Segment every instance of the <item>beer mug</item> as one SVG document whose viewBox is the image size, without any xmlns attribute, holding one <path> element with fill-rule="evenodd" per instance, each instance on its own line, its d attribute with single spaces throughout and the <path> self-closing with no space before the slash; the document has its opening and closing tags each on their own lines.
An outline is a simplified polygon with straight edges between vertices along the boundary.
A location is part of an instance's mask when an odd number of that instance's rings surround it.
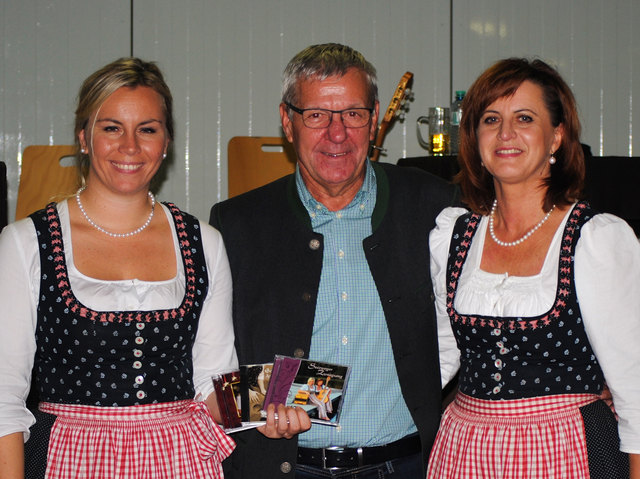
<svg viewBox="0 0 640 479">
<path fill-rule="evenodd" d="M 450 137 L 450 112 L 449 108 L 437 107 L 430 107 L 428 116 L 420 116 L 417 120 L 417 134 L 419 143 L 422 147 L 427 149 L 434 156 L 448 155 L 450 151 L 449 147 Z M 429 125 L 429 141 L 424 141 L 421 130 L 420 125 L 425 123 Z"/>
</svg>

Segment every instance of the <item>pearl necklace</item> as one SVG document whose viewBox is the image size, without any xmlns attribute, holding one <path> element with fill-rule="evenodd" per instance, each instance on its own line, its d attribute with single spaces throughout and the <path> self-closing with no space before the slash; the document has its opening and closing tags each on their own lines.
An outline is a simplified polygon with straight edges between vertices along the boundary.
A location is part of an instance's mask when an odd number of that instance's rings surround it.
<svg viewBox="0 0 640 479">
<path fill-rule="evenodd" d="M 547 221 L 555 208 L 555 205 L 553 205 L 543 218 L 530 230 L 523 236 L 515 241 L 509 242 L 505 242 L 498 239 L 495 233 L 494 228 L 494 220 L 495 212 L 497 208 L 497 199 L 495 199 L 493 203 L 491 211 L 489 217 L 489 228 L 490 234 L 494 242 L 501 246 L 506 247 L 515 246 L 525 241 Z"/>
<path fill-rule="evenodd" d="M 75 196 L 77 204 L 82 214 L 89 224 L 99 231 L 109 236 L 116 238 L 124 238 L 136 235 L 145 229 L 150 223 L 154 215 L 155 203 L 156 203 L 154 195 L 149 190 L 148 195 L 151 201 L 151 211 L 145 223 L 137 229 L 127 233 L 114 233 L 106 230 L 94 222 L 87 214 L 81 202 L 80 195 L 86 188 L 86 186 L 82 186 L 77 192 Z"/>
</svg>

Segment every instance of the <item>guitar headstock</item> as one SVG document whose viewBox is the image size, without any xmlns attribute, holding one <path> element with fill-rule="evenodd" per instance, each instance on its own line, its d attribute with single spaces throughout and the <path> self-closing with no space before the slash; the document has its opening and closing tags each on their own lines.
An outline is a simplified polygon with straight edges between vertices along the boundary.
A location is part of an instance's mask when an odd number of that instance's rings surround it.
<svg viewBox="0 0 640 479">
<path fill-rule="evenodd" d="M 404 112 L 408 111 L 408 106 L 407 102 L 412 101 L 413 97 L 410 87 L 412 82 L 413 76 L 413 72 L 406 72 L 402 77 L 396 88 L 392 98 L 383 118 L 382 123 L 390 123 L 397 117 L 403 117 Z"/>
<path fill-rule="evenodd" d="M 396 88 L 392 98 L 385 112 L 381 122 L 378 128 L 375 141 L 372 145 L 372 151 L 370 156 L 372 161 L 377 161 L 380 153 L 383 150 L 382 145 L 387 129 L 396 118 L 404 119 L 404 114 L 409 108 L 408 102 L 413 101 L 413 94 L 410 88 L 413 77 L 413 73 L 407 71 L 402 77 Z"/>
</svg>

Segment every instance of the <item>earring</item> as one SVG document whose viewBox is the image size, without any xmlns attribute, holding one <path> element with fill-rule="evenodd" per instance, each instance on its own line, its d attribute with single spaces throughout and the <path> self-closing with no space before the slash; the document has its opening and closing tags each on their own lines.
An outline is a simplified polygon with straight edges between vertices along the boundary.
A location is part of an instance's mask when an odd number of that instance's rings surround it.
<svg viewBox="0 0 640 479">
<path fill-rule="evenodd" d="M 552 165 L 554 165 L 556 163 L 556 159 L 552 154 L 549 159 L 549 163 Z"/>
<path fill-rule="evenodd" d="M 83 154 L 85 154 L 86 153 L 85 148 L 81 148 L 80 152 Z"/>
<path fill-rule="evenodd" d="M 162 157 L 164 160 L 167 156 L 167 153 L 163 153 Z"/>
</svg>

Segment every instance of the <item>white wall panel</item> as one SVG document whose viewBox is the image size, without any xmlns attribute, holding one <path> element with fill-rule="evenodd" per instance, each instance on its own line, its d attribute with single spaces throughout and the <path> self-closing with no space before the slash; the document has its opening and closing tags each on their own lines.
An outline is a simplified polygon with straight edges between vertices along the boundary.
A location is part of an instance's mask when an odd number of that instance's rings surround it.
<svg viewBox="0 0 640 479">
<path fill-rule="evenodd" d="M 640 134 L 633 140 L 633 132 L 640 130 L 640 122 L 633 117 L 633 97 L 640 95 L 640 31 L 632 27 L 640 23 L 640 4 L 633 0 L 562 0 L 453 0 L 453 45 L 452 52 L 454 89 L 466 89 L 485 68 L 498 59 L 511 56 L 539 57 L 556 66 L 573 90 L 578 102 L 583 129 L 582 141 L 590 145 L 595 155 L 614 155 L 631 156 L 640 152 Z"/>
<path fill-rule="evenodd" d="M 640 45 L 640 4 L 635 0 L 185 0 L 136 0 L 100 2 L 96 0 L 5 0 L 0 3 L 0 35 L 3 45 L 0 67 L 0 158 L 9 165 L 10 219 L 14 215 L 21 151 L 30 144 L 72 143 L 73 110 L 79 82 L 98 67 L 130 51 L 146 59 L 158 61 L 174 94 L 177 133 L 171 166 L 159 196 L 173 201 L 204 219 L 211 204 L 226 197 L 226 150 L 229 139 L 235 135 L 273 136 L 280 135 L 278 108 L 282 70 L 292 55 L 309 44 L 332 41 L 347 43 L 364 53 L 378 69 L 381 109 L 386 107 L 401 75 L 408 70 L 414 73 L 415 100 L 404 123 L 395 123 L 384 142 L 389 153 L 380 160 L 394 162 L 397 158 L 427 154 L 417 143 L 414 121 L 431 106 L 450 104 L 452 90 L 466 89 L 477 75 L 493 61 L 508 56 L 540 56 L 557 66 L 576 94 L 584 127 L 583 141 L 591 145 L 595 155 L 640 155 L 639 134 L 634 134 L 633 98 L 639 89 Z"/>
<path fill-rule="evenodd" d="M 384 0 L 327 0 L 215 1 L 189 0 L 178 3 L 171 0 L 136 0 L 134 4 L 134 54 L 158 62 L 165 73 L 175 98 L 177 134 L 171 168 L 159 194 L 161 198 L 171 199 L 201 218 L 207 219 L 210 205 L 226 197 L 226 148 L 231 137 L 240 135 L 277 136 L 281 134 L 278 111 L 282 70 L 293 55 L 310 44 L 328 42 L 346 43 L 361 51 L 378 68 L 381 108 L 385 109 L 403 73 L 410 69 L 415 75 L 415 101 L 405 123 L 397 123 L 390 131 L 385 142 L 390 154 L 382 160 L 395 162 L 401 156 L 425 154 L 416 140 L 415 119 L 431 105 L 449 102 L 449 0 L 402 0 L 391 2 Z"/>
<path fill-rule="evenodd" d="M 129 5 L 125 2 L 105 2 L 93 0 L 4 0 L 0 4 L 0 35 L 3 45 L 0 69 L 0 159 L 7 164 L 9 192 L 9 219 L 14 218 L 22 152 L 26 146 L 37 144 L 73 144 L 73 126 L 76 95 L 82 80 L 100 66 L 120 56 L 128 56 L 130 49 Z"/>
</svg>

